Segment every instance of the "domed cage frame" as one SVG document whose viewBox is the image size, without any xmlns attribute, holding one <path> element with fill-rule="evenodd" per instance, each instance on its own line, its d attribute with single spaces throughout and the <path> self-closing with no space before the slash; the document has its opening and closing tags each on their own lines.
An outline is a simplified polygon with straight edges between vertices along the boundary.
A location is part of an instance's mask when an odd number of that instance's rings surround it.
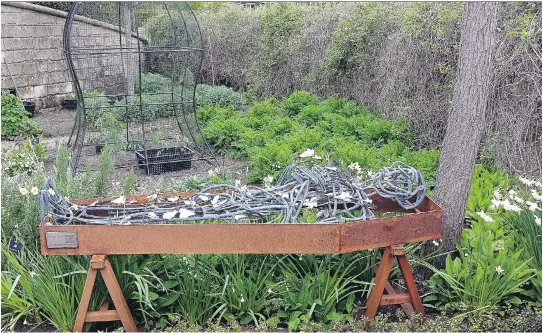
<svg viewBox="0 0 543 333">
<path fill-rule="evenodd" d="M 203 136 L 197 119 L 196 89 L 204 55 L 204 50 L 200 27 L 195 15 L 187 3 L 169 2 L 77 2 L 69 9 L 64 28 L 63 40 L 65 57 L 71 77 L 77 106 L 74 125 L 67 144 L 71 151 L 72 174 L 76 173 L 82 162 L 86 162 L 85 170 L 95 170 L 99 168 L 102 148 L 106 147 L 114 156 L 116 169 L 126 168 L 141 169 L 148 175 L 190 168 L 196 161 L 218 167 L 219 163 Z M 149 39 L 144 37 L 141 30 L 144 26 L 140 20 L 138 13 L 155 13 L 147 18 L 147 23 L 155 19 L 154 36 Z"/>
</svg>

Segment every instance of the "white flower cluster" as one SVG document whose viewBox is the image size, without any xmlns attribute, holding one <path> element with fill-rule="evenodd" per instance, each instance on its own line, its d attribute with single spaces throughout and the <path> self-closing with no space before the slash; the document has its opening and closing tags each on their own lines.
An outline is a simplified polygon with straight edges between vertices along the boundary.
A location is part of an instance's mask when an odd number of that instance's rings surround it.
<svg viewBox="0 0 543 333">
<path fill-rule="evenodd" d="M 362 181 L 368 178 L 370 178 L 375 174 L 370 170 L 368 170 L 364 175 L 364 173 L 361 167 L 358 162 L 354 162 L 349 165 L 348 166 L 347 168 L 355 172 L 355 177 L 358 181 Z"/>
<path fill-rule="evenodd" d="M 542 209 L 542 193 L 541 195 L 542 186 L 541 181 L 532 180 L 524 177 L 518 177 L 519 181 L 523 184 L 530 193 L 533 199 L 526 199 L 520 196 L 522 194 L 512 189 L 506 193 L 502 193 L 498 188 L 493 192 L 493 196 L 491 203 L 490 210 L 496 210 L 500 207 L 507 211 L 513 211 L 518 213 L 524 210 L 528 210 L 532 212 L 541 211 Z M 541 225 L 541 219 L 538 215 L 534 214 L 535 220 L 538 225 Z M 487 218 L 480 214 L 481 212 L 476 213 L 488 222 Z M 524 191 L 520 191 L 525 193 Z"/>
</svg>

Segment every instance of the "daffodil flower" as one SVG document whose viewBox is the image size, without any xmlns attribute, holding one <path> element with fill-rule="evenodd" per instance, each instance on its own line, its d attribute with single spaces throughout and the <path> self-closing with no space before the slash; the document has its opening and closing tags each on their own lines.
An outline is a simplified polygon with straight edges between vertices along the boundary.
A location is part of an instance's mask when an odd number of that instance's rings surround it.
<svg viewBox="0 0 543 333">
<path fill-rule="evenodd" d="M 37 195 L 39 192 L 38 188 L 36 187 L 32 187 L 31 192 L 33 195 Z"/>
<path fill-rule="evenodd" d="M 476 213 L 485 221 L 488 222 L 492 222 L 494 221 L 493 218 L 488 215 L 484 212 L 483 211 L 480 211 Z"/>
<path fill-rule="evenodd" d="M 22 195 L 26 195 L 28 194 L 28 190 L 27 189 L 23 187 L 19 187 L 19 190 Z"/>
<path fill-rule="evenodd" d="M 46 191 L 51 195 L 56 195 L 55 191 L 51 188 L 50 188 Z"/>
<path fill-rule="evenodd" d="M 500 266 L 502 265 L 498 265 L 495 269 L 495 271 L 498 275 L 502 275 L 504 273 L 504 269 Z"/>
<path fill-rule="evenodd" d="M 307 150 L 303 152 L 303 153 L 299 155 L 300 158 L 313 157 L 315 155 L 315 151 L 311 149 L 307 149 Z"/>
</svg>

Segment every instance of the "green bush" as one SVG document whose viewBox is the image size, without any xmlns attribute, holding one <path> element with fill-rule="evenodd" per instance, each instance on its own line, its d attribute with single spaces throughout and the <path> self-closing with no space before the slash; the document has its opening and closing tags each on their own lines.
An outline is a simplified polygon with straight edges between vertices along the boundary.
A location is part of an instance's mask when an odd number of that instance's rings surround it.
<svg viewBox="0 0 543 333">
<path fill-rule="evenodd" d="M 499 309 L 500 306 L 511 305 L 519 306 L 523 301 L 519 298 L 523 293 L 523 285 L 535 276 L 535 271 L 528 266 L 529 260 L 521 259 L 522 251 L 515 247 L 515 241 L 511 234 L 508 234 L 501 224 L 496 222 L 488 222 L 480 217 L 470 228 L 463 230 L 460 244 L 457 245 L 458 257 L 453 260 L 450 254 L 447 258 L 444 270 L 436 271 L 429 282 L 431 295 L 425 298 L 426 301 L 434 301 L 437 308 L 442 310 L 471 311 L 479 312 Z"/>
<path fill-rule="evenodd" d="M 288 116 L 295 116 L 305 107 L 318 105 L 318 99 L 314 96 L 308 92 L 304 91 L 296 91 L 288 97 L 284 99 L 281 104 Z"/>
<path fill-rule="evenodd" d="M 1 137 L 9 139 L 13 139 L 18 136 L 31 136 L 40 134 L 41 130 L 38 124 L 28 118 L 28 113 L 24 108 L 23 104 L 17 96 L 4 92 L 1 99 Z"/>
<path fill-rule="evenodd" d="M 197 104 L 200 106 L 202 106 L 232 107 L 237 110 L 241 110 L 244 102 L 243 94 L 235 91 L 231 88 L 224 86 L 214 86 L 202 84 L 197 86 L 196 92 Z"/>
<path fill-rule="evenodd" d="M 24 142 L 16 149 L 8 154 L 7 157 L 3 160 L 4 164 L 4 170 L 8 176 L 12 177 L 22 173 L 30 173 L 39 170 L 47 154 L 44 144 L 40 138 L 34 139 L 28 139 Z M 34 141 L 38 139 L 39 142 Z"/>
<path fill-rule="evenodd" d="M 402 121 L 391 122 L 381 119 L 355 103 L 335 96 L 320 103 L 316 98 L 305 92 L 295 92 L 279 105 L 274 98 L 253 104 L 246 113 L 214 107 L 201 108 L 198 117 L 203 123 L 203 133 L 216 151 L 228 153 L 232 156 L 249 156 L 250 168 L 249 181 L 258 181 L 269 175 L 277 177 L 285 166 L 296 161 L 296 156 L 308 149 L 314 149 L 319 156 L 333 161 L 344 169 L 350 163 L 357 162 L 364 168 L 376 170 L 388 165 L 397 160 L 403 161 L 420 169 L 430 185 L 434 185 L 439 156 L 438 150 L 428 150 L 410 151 L 408 148 L 413 140 L 407 123 Z M 295 115 L 290 117 L 281 111 L 280 106 L 284 108 L 286 104 Z"/>
<path fill-rule="evenodd" d="M 243 153 L 240 148 L 239 144 L 243 134 L 244 128 L 239 119 L 235 118 L 228 118 L 224 120 L 218 119 L 211 120 L 206 127 L 201 130 L 209 145 L 219 152 L 228 154 L 231 156 L 239 156 Z"/>
</svg>

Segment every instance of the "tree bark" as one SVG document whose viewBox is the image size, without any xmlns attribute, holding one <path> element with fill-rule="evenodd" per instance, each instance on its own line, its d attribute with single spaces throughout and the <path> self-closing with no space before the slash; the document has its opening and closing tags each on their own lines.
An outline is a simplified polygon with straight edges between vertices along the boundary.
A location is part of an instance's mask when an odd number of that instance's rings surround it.
<svg viewBox="0 0 543 333">
<path fill-rule="evenodd" d="M 461 28 L 460 46 L 457 72 L 453 95 L 452 109 L 447 122 L 447 129 L 441 151 L 440 163 L 438 168 L 436 185 L 433 199 L 445 210 L 444 225 L 443 251 L 452 251 L 459 240 L 464 220 L 472 176 L 485 119 L 485 113 L 489 91 L 490 67 L 497 21 L 498 2 L 466 2 L 464 6 Z"/>
</svg>

